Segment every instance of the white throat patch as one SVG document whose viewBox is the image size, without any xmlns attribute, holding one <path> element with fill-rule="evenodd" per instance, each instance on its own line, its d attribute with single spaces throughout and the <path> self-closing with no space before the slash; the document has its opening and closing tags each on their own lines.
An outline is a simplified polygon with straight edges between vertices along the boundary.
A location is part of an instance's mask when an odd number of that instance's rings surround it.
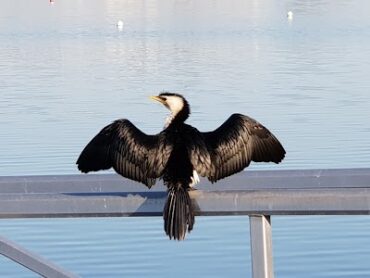
<svg viewBox="0 0 370 278">
<path fill-rule="evenodd" d="M 170 125 L 174 117 L 172 113 L 166 118 L 166 119 L 165 123 L 164 128 L 165 129 Z"/>
<path fill-rule="evenodd" d="M 184 106 L 184 103 L 182 98 L 175 96 L 167 96 L 166 98 L 166 102 L 170 111 L 172 112 L 170 113 L 174 116 L 178 114 L 178 112 L 182 110 Z"/>
<path fill-rule="evenodd" d="M 172 121 L 179 112 L 183 109 L 184 105 L 183 99 L 177 96 L 166 96 L 166 100 L 167 108 L 171 111 L 170 115 L 166 118 L 165 127 L 166 128 L 170 125 Z"/>
</svg>

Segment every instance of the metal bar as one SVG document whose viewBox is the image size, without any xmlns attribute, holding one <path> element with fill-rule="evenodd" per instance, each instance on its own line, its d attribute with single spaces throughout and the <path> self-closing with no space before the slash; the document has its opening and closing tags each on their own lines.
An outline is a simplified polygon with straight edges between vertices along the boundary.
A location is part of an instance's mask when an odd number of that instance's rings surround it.
<svg viewBox="0 0 370 278">
<path fill-rule="evenodd" d="M 250 221 L 250 234 L 251 246 L 252 268 L 252 278 L 274 278 L 273 263 L 272 242 L 272 238 L 270 216 L 260 215 L 252 215 L 249 217 Z"/>
<path fill-rule="evenodd" d="M 370 215 L 370 188 L 351 188 L 329 189 L 325 189 L 287 190 L 255 190 L 233 191 L 205 191 L 197 190 L 190 193 L 197 215 L 247 215 L 254 214 L 277 215 Z M 102 193 L 86 193 L 12 194 L 0 194 L 0 218 L 61 217 L 90 217 L 123 216 L 161 216 L 167 192 L 148 192 Z"/>
<path fill-rule="evenodd" d="M 15 262 L 20 264 L 34 272 L 39 274 L 43 277 L 52 278 L 77 278 L 78 276 L 72 273 L 65 270 L 49 261 L 34 253 L 29 251 L 17 244 L 5 238 L 0 236 L 0 254 L 4 255 Z"/>
</svg>

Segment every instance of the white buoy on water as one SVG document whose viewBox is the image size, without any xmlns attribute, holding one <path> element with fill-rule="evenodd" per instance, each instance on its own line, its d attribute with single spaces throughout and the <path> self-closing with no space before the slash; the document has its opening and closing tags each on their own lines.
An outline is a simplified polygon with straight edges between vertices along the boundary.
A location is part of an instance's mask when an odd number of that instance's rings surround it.
<svg viewBox="0 0 370 278">
<path fill-rule="evenodd" d="M 124 25 L 124 22 L 121 20 L 119 20 L 116 25 L 119 30 L 122 30 Z"/>
<path fill-rule="evenodd" d="M 287 14 L 288 21 L 289 20 L 293 20 L 293 12 L 292 11 L 288 11 Z"/>
</svg>

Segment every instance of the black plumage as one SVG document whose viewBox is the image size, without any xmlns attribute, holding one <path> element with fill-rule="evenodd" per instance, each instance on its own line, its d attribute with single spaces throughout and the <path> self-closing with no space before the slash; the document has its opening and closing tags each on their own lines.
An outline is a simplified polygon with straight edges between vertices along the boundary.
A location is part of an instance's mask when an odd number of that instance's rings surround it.
<svg viewBox="0 0 370 278">
<path fill-rule="evenodd" d="M 194 212 L 188 190 L 196 181 L 196 173 L 214 182 L 241 171 L 253 161 L 258 162 L 271 162 L 278 163 L 285 157 L 285 150 L 276 137 L 266 128 L 255 120 L 247 116 L 239 114 L 233 114 L 218 128 L 211 132 L 200 132 L 195 128 L 184 123 L 190 113 L 189 105 L 183 96 L 171 93 L 163 93 L 153 98 L 166 106 L 171 112 L 166 128 L 157 135 L 147 135 L 134 126 L 129 120 L 123 119 L 115 121 L 101 130 L 88 144 L 84 149 L 77 160 L 77 164 L 80 171 L 85 173 L 112 168 L 122 176 L 142 183 L 149 187 L 153 186 L 158 178 L 163 179 L 164 183 L 168 188 L 168 195 L 163 214 L 165 231 L 169 237 L 179 240 L 184 239 L 186 232 L 192 230 L 194 223 Z"/>
</svg>

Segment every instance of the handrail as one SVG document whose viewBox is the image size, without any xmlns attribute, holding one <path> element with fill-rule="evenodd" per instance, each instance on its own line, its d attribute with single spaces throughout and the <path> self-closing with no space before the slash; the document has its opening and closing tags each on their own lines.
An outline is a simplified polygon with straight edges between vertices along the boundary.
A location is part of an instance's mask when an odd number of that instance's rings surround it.
<svg viewBox="0 0 370 278">
<path fill-rule="evenodd" d="M 212 185 L 208 181 L 202 180 L 196 191 L 190 192 L 196 211 L 196 215 L 250 215 L 251 230 L 252 273 L 254 278 L 273 278 L 272 243 L 270 215 L 370 215 L 370 169 L 334 169 L 332 170 L 291 170 L 269 171 L 246 171 Z M 161 216 L 166 196 L 165 189 L 161 183 L 150 190 L 138 183 L 130 181 L 114 174 L 86 175 L 44 176 L 0 177 L 0 218 L 59 217 L 92 217 L 123 216 Z M 0 248 L 5 241 L 0 239 Z M 0 253 L 7 256 L 4 251 Z M 46 268 L 49 264 L 44 262 Z"/>
</svg>

